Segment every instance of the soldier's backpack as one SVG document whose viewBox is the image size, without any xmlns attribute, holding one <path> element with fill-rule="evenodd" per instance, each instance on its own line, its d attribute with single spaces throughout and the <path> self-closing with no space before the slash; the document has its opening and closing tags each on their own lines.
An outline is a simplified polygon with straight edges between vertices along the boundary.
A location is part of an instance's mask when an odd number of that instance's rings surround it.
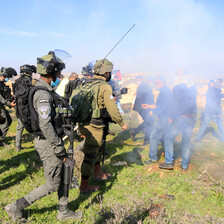
<svg viewBox="0 0 224 224">
<path fill-rule="evenodd" d="M 30 121 L 30 114 L 29 110 L 28 97 L 30 90 L 32 86 L 32 79 L 29 77 L 25 76 L 21 76 L 20 78 L 16 80 L 13 86 L 14 96 L 15 94 L 16 110 L 16 115 L 18 119 L 22 122 L 24 126 L 27 131 L 32 133 L 32 131 Z"/>
<path fill-rule="evenodd" d="M 56 115 L 53 120 L 54 124 L 53 124 L 58 135 L 64 134 L 63 133 L 62 127 L 63 123 L 63 119 L 67 119 L 67 116 L 65 116 L 65 113 L 69 114 L 69 107 L 68 103 L 54 92 L 49 91 L 47 88 L 40 86 L 33 86 L 32 83 L 32 79 L 29 78 L 24 76 L 17 79 L 14 85 L 14 92 L 16 100 L 16 115 L 18 119 L 22 122 L 26 130 L 30 133 L 34 133 L 40 136 L 42 135 L 39 125 L 38 115 L 33 106 L 33 97 L 36 91 L 40 90 L 44 90 L 50 92 L 54 100 L 56 108 Z M 66 112 L 65 111 L 66 108 Z"/>
<path fill-rule="evenodd" d="M 90 118 L 99 118 L 100 116 L 100 110 L 98 106 L 98 99 L 99 89 L 101 85 L 106 83 L 106 81 L 98 79 L 85 79 L 72 93 L 70 100 L 70 104 L 73 108 L 72 113 L 72 118 L 74 122 L 81 122 L 90 120 Z"/>
</svg>

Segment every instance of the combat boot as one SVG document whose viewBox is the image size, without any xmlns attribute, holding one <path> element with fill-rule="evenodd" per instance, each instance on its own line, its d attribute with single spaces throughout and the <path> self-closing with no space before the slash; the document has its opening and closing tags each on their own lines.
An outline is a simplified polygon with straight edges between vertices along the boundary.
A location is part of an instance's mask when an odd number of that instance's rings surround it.
<svg viewBox="0 0 224 224">
<path fill-rule="evenodd" d="M 80 212 L 75 212 L 71 211 L 68 207 L 68 205 L 59 205 L 59 210 L 57 215 L 57 219 L 60 220 L 76 219 L 77 220 L 82 218 L 82 213 Z"/>
<path fill-rule="evenodd" d="M 92 186 L 88 184 L 88 179 L 86 180 L 82 179 L 81 182 L 80 189 L 79 187 L 80 193 L 81 194 L 82 194 L 94 192 L 99 190 L 99 187 L 97 186 Z"/>
<path fill-rule="evenodd" d="M 109 173 L 104 173 L 101 169 L 100 164 L 96 164 L 94 167 L 94 181 L 98 182 L 106 180 L 111 177 L 111 174 Z"/>
<path fill-rule="evenodd" d="M 17 201 L 6 206 L 5 209 L 8 214 L 15 222 L 19 220 L 21 221 L 25 221 L 25 218 L 23 216 L 23 209 L 27 207 L 28 205 L 29 207 L 29 204 L 24 197 L 21 198 L 17 200 Z"/>
</svg>

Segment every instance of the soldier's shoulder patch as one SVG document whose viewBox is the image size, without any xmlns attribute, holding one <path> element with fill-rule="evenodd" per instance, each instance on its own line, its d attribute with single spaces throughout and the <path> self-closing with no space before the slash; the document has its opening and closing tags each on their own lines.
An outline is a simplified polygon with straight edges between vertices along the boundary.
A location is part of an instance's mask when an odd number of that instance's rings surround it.
<svg viewBox="0 0 224 224">
<path fill-rule="evenodd" d="M 40 116 L 44 119 L 47 119 L 49 115 L 50 111 L 50 110 L 49 106 L 45 105 L 42 106 L 41 105 L 38 109 L 38 112 Z"/>
</svg>

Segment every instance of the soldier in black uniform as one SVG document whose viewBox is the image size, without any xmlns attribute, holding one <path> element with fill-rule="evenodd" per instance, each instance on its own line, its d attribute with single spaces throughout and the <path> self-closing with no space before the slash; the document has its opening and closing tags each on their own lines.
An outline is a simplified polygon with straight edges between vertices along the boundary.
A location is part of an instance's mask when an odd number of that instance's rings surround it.
<svg viewBox="0 0 224 224">
<path fill-rule="evenodd" d="M 23 100 L 21 96 L 22 94 L 23 96 L 24 89 L 32 86 L 35 85 L 36 81 L 32 79 L 32 73 L 36 73 L 36 68 L 34 65 L 30 65 L 26 64 L 20 67 L 20 78 L 17 79 L 14 84 L 13 89 L 15 95 L 16 101 L 16 106 L 18 103 L 22 103 L 19 99 Z M 19 151 L 24 148 L 22 147 L 21 146 L 21 141 L 22 135 L 24 128 L 24 126 L 19 116 L 18 106 L 16 108 L 16 115 L 18 119 L 18 121 L 16 129 L 16 151 Z"/>
<path fill-rule="evenodd" d="M 14 98 L 11 94 L 11 89 L 4 83 L 7 82 L 12 77 L 17 75 L 17 72 L 12 68 L 6 68 L 2 67 L 0 73 L 0 104 L 1 114 L 4 118 L 5 119 L 4 123 L 0 125 L 0 146 L 6 146 L 6 144 L 4 141 L 5 137 L 12 122 L 12 120 L 8 110 L 7 110 L 5 106 L 7 106 L 10 108 L 15 107 L 15 102 Z"/>
<path fill-rule="evenodd" d="M 32 101 L 29 101 L 29 108 L 32 108 L 31 113 L 32 124 L 34 132 L 35 147 L 43 163 L 44 171 L 44 175 L 46 180 L 44 184 L 36 188 L 21 198 L 5 207 L 8 214 L 14 221 L 23 220 L 23 210 L 37 200 L 48 195 L 55 191 L 59 192 L 58 193 L 59 209 L 57 219 L 62 220 L 73 219 L 77 219 L 81 218 L 82 214 L 78 212 L 71 211 L 68 207 L 68 197 L 64 195 L 63 172 L 63 163 L 66 159 L 67 154 L 62 140 L 62 136 L 63 132 L 62 127 L 63 120 L 56 120 L 58 114 L 56 110 L 56 106 L 58 102 L 56 102 L 55 97 L 60 98 L 54 91 L 51 85 L 51 81 L 55 81 L 57 77 L 59 77 L 61 70 L 65 68 L 65 64 L 51 51 L 48 55 L 38 58 L 37 65 L 37 71 L 40 75 L 40 78 L 35 86 L 40 89 L 36 91 L 33 96 Z"/>
</svg>

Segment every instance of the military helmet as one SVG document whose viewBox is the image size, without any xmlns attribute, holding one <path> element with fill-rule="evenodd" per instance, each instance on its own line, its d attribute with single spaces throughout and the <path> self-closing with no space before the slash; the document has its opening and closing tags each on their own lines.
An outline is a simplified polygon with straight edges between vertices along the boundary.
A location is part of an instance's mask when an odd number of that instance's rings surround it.
<svg viewBox="0 0 224 224">
<path fill-rule="evenodd" d="M 37 58 L 37 73 L 41 74 L 42 75 L 46 75 L 50 73 L 57 72 L 64 69 L 65 68 L 65 64 L 64 63 L 60 58 L 56 57 L 54 52 L 52 51 L 51 50 L 48 54 L 40 58 Z"/>
<path fill-rule="evenodd" d="M 87 65 L 83 67 L 82 66 L 82 71 L 81 72 L 83 76 L 88 76 L 92 75 L 92 71 L 88 69 L 88 65 Z"/>
<path fill-rule="evenodd" d="M 20 73 L 24 73 L 29 74 L 36 73 L 36 66 L 32 65 L 25 64 L 25 65 L 20 66 Z"/>
<path fill-rule="evenodd" d="M 95 63 L 91 62 L 89 62 L 89 64 L 83 67 L 82 70 L 82 75 L 85 76 L 91 76 L 92 78 L 93 72 L 93 68 Z"/>
<path fill-rule="evenodd" d="M 107 72 L 111 72 L 113 68 L 113 65 L 111 61 L 110 63 L 110 61 L 106 59 L 104 59 L 100 60 L 96 61 L 96 62 L 93 68 L 93 73 L 99 75 L 103 75 Z"/>
<path fill-rule="evenodd" d="M 15 71 L 16 70 L 10 67 L 6 68 L 7 67 L 2 67 L 0 72 L 0 76 L 1 75 L 5 78 L 12 78 L 12 76 L 16 76 L 17 74 L 17 72 Z"/>
</svg>

